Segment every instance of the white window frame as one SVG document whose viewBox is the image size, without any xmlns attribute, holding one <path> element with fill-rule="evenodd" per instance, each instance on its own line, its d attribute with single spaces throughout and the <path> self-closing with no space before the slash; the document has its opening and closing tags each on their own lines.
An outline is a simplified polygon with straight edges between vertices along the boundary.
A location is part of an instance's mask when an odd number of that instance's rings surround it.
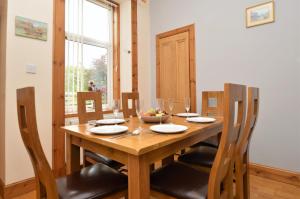
<svg viewBox="0 0 300 199">
<path fill-rule="evenodd" d="M 86 45 L 89 45 L 106 49 L 108 54 L 107 55 L 108 60 L 107 61 L 108 66 L 107 81 L 107 102 L 109 103 L 103 104 L 102 103 L 102 107 L 104 111 L 109 109 L 111 107 L 113 100 L 113 10 L 112 6 L 107 5 L 104 3 L 100 1 L 94 0 L 85 0 L 87 1 L 95 4 L 109 10 L 110 15 L 109 16 L 110 20 L 109 21 L 109 42 L 104 42 L 96 39 L 73 33 L 65 32 L 65 40 L 73 42 L 79 42 Z"/>
</svg>

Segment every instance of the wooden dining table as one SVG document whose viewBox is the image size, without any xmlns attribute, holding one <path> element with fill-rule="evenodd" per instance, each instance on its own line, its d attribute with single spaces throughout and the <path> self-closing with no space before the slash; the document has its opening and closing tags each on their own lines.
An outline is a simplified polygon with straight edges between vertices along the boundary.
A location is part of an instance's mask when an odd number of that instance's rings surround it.
<svg viewBox="0 0 300 199">
<path fill-rule="evenodd" d="M 101 154 L 126 165 L 128 170 L 128 189 L 129 199 L 145 199 L 150 198 L 150 165 L 154 163 L 170 156 L 186 148 L 210 137 L 218 134 L 222 131 L 223 125 L 223 118 L 217 118 L 216 122 L 203 124 L 186 122 L 185 118 L 173 117 L 172 121 L 173 123 L 187 126 L 189 128 L 185 132 L 176 134 L 161 134 L 153 132 L 150 129 L 151 124 L 142 123 L 143 131 L 138 135 L 134 135 L 130 133 L 139 126 L 139 122 L 138 118 L 134 117 L 122 125 L 128 126 L 129 130 L 128 132 L 121 135 L 96 135 L 89 132 L 89 129 L 94 126 L 88 124 L 67 126 L 63 127 L 64 131 L 66 134 L 66 154 L 67 172 L 70 173 L 80 170 L 80 148 L 84 148 L 93 152 Z"/>
</svg>

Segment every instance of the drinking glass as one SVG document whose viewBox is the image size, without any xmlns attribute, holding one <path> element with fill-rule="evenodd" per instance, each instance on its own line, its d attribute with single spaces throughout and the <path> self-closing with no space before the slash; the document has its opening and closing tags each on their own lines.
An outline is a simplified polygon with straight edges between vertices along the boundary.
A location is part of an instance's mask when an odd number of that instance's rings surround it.
<svg viewBox="0 0 300 199">
<path fill-rule="evenodd" d="M 116 99 L 118 100 L 114 100 L 113 103 L 112 108 L 114 116 L 114 119 L 117 119 L 120 108 L 120 100 Z"/>
<path fill-rule="evenodd" d="M 139 99 L 137 99 L 133 102 L 135 103 L 136 113 L 139 120 L 139 127 L 135 130 L 133 132 L 134 135 L 139 135 L 142 131 L 143 130 L 141 124 L 142 126 L 142 121 L 143 107 L 142 109 L 143 105 L 143 101 Z"/>
<path fill-rule="evenodd" d="M 188 116 L 190 109 L 190 98 L 189 97 L 185 97 L 184 102 L 185 108 L 187 115 L 187 119 L 188 117 Z"/>
<path fill-rule="evenodd" d="M 174 98 L 169 98 L 168 101 L 169 110 L 171 121 L 171 125 L 172 123 L 173 112 L 174 106 L 174 102 L 175 102 Z"/>
<path fill-rule="evenodd" d="M 155 101 L 157 101 L 157 105 L 156 110 L 158 111 L 160 120 L 160 124 L 162 124 L 162 116 L 164 109 L 164 100 L 159 98 Z"/>
</svg>

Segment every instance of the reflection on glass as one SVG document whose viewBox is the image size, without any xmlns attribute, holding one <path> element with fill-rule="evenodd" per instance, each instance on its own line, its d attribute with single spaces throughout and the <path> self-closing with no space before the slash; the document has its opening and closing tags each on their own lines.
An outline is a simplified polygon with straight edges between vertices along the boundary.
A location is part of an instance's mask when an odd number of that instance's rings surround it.
<svg viewBox="0 0 300 199">
<path fill-rule="evenodd" d="M 139 120 L 139 127 L 135 130 L 133 132 L 134 135 L 139 135 L 142 131 L 143 130 L 141 125 L 142 123 L 143 106 L 143 101 L 139 99 L 138 99 L 134 101 L 136 110 L 136 113 Z"/>
<path fill-rule="evenodd" d="M 113 111 L 114 119 L 117 119 L 118 117 L 119 112 L 120 108 L 120 100 L 116 99 L 114 100 L 113 101 L 112 109 Z"/>
<path fill-rule="evenodd" d="M 185 97 L 184 101 L 185 109 L 187 114 L 187 118 L 190 110 L 190 98 L 189 97 Z"/>
<path fill-rule="evenodd" d="M 160 98 L 156 99 L 156 106 L 157 104 L 156 109 L 158 112 L 160 120 L 160 124 L 162 124 L 162 118 L 165 107 L 164 109 L 164 100 Z"/>
</svg>

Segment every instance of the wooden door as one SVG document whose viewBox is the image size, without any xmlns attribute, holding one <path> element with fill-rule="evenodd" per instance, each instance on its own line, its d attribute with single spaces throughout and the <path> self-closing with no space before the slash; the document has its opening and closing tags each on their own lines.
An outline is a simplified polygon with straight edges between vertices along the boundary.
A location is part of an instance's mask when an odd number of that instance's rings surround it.
<svg viewBox="0 0 300 199">
<path fill-rule="evenodd" d="M 173 113 L 184 112 L 184 97 L 190 97 L 191 101 L 191 110 L 195 112 L 196 106 L 195 88 L 194 47 L 194 30 L 193 25 L 165 33 L 157 35 L 157 97 L 165 100 L 166 101 L 170 98 L 175 99 L 175 105 Z M 168 107 L 165 108 L 168 110 Z"/>
</svg>

